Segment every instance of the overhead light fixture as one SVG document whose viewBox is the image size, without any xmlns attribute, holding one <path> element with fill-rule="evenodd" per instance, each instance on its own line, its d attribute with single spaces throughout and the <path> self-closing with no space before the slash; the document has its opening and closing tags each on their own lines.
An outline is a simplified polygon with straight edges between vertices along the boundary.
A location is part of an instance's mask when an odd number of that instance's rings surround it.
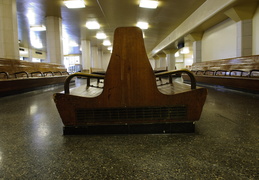
<svg viewBox="0 0 259 180">
<path fill-rule="evenodd" d="M 46 31 L 46 27 L 43 25 L 33 25 L 35 26 L 30 26 L 30 29 L 33 31 Z"/>
<path fill-rule="evenodd" d="M 181 54 L 186 54 L 190 53 L 189 47 L 183 47 L 180 51 Z"/>
<path fill-rule="evenodd" d="M 144 31 L 142 32 L 143 38 L 145 38 L 145 36 Z"/>
<path fill-rule="evenodd" d="M 108 40 L 104 40 L 103 43 L 104 46 L 110 46 L 111 44 L 112 43 Z"/>
<path fill-rule="evenodd" d="M 175 57 L 179 57 L 180 55 L 178 51 L 174 54 Z"/>
<path fill-rule="evenodd" d="M 113 47 L 111 46 L 107 48 L 112 54 Z"/>
<path fill-rule="evenodd" d="M 89 29 L 100 29 L 100 24 L 98 22 L 94 21 L 90 21 L 86 22 L 86 27 Z"/>
<path fill-rule="evenodd" d="M 28 22 L 30 25 L 34 25 L 36 22 L 36 15 L 33 9 L 32 8 L 28 8 L 28 10 L 26 14 L 27 20 L 28 18 Z"/>
<path fill-rule="evenodd" d="M 146 22 L 138 22 L 137 25 L 139 28 L 144 29 L 148 29 L 148 23 Z"/>
<path fill-rule="evenodd" d="M 158 5 L 158 1 L 154 0 L 141 0 L 139 6 L 139 7 L 143 8 L 156 9 Z"/>
<path fill-rule="evenodd" d="M 38 33 L 33 32 L 35 31 L 30 31 L 30 41 L 32 46 L 38 49 L 44 48 L 43 47 L 43 45 L 40 38 L 39 37 Z"/>
<path fill-rule="evenodd" d="M 102 32 L 98 32 L 96 35 L 96 38 L 99 39 L 106 39 L 107 38 L 106 34 Z"/>
<path fill-rule="evenodd" d="M 74 41 L 70 41 L 69 44 L 70 47 L 78 47 L 79 45 Z"/>
<path fill-rule="evenodd" d="M 72 8 L 70 9 L 79 8 L 84 8 L 85 6 L 85 1 L 83 0 L 65 0 L 64 3 L 67 8 Z"/>
</svg>

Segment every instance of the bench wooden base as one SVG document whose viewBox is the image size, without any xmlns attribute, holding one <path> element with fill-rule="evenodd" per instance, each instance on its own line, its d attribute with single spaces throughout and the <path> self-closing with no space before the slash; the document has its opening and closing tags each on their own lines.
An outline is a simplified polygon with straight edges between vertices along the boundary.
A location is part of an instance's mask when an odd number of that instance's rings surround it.
<svg viewBox="0 0 259 180">
<path fill-rule="evenodd" d="M 192 122 L 188 122 L 184 123 L 174 123 L 154 124 L 141 124 L 121 125 L 105 125 L 78 127 L 69 126 L 65 126 L 63 129 L 63 134 L 66 135 L 73 135 L 78 134 L 76 135 L 82 134 L 86 135 L 101 134 L 158 134 L 179 133 L 194 133 L 195 131 L 195 124 Z"/>
<path fill-rule="evenodd" d="M 66 76 L 61 76 L 59 77 L 55 76 L 57 77 L 53 77 L 35 78 L 17 79 L 12 79 L 8 80 L 8 79 L 0 81 L 0 97 L 19 93 L 32 90 L 36 88 L 37 88 L 50 85 L 58 84 L 62 83 L 63 84 L 66 78 Z"/>
<path fill-rule="evenodd" d="M 195 75 L 195 78 L 198 83 L 202 83 L 206 84 L 223 86 L 229 88 L 237 89 L 245 91 L 258 92 L 259 92 L 259 78 L 238 77 L 224 76 L 213 76 L 199 75 Z M 182 75 L 183 78 L 185 82 L 189 82 L 190 80 L 190 78 L 186 75 Z"/>
</svg>

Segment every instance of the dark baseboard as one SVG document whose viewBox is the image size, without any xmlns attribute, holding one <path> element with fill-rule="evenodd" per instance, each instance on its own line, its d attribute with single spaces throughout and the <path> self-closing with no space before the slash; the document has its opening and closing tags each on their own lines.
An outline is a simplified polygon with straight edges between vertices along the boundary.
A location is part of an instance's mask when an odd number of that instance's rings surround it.
<svg viewBox="0 0 259 180">
<path fill-rule="evenodd" d="M 194 133 L 195 131 L 195 125 L 192 121 L 187 123 L 173 123 L 153 124 L 142 124 L 122 125 L 101 125 L 91 126 L 81 127 L 67 126 L 63 128 L 63 134 L 66 135 L 80 135 L 80 134 L 84 135 L 103 134 L 158 134 L 179 133 Z"/>
</svg>

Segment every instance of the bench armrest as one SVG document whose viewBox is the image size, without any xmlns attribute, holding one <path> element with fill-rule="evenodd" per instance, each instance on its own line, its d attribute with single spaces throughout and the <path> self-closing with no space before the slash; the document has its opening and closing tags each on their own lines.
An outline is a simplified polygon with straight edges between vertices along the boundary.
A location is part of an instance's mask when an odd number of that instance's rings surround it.
<svg viewBox="0 0 259 180">
<path fill-rule="evenodd" d="M 205 71 L 203 70 L 199 70 L 195 71 L 195 74 L 198 75 L 200 73 L 204 74 Z"/>
<path fill-rule="evenodd" d="M 245 71 L 241 70 L 231 70 L 229 74 L 231 77 L 233 71 L 234 72 L 240 72 L 241 73 L 240 76 L 242 76 Z"/>
<path fill-rule="evenodd" d="M 211 70 L 205 70 L 204 73 L 204 75 L 210 75 L 208 74 L 212 72 L 212 75 L 216 74 L 215 73 L 215 71 Z"/>
<path fill-rule="evenodd" d="M 60 72 L 62 73 L 63 76 L 64 74 L 69 75 L 69 72 L 65 71 Z"/>
<path fill-rule="evenodd" d="M 59 71 L 52 72 L 55 74 L 53 75 L 58 74 L 62 75 L 62 72 L 60 71 Z"/>
<path fill-rule="evenodd" d="M 253 69 L 252 71 L 251 69 L 248 76 L 250 77 L 254 77 L 252 76 L 253 72 L 258 72 L 259 74 L 259 69 Z"/>
<path fill-rule="evenodd" d="M 65 94 L 69 94 L 70 93 L 69 90 L 69 85 L 72 78 L 77 77 L 87 77 L 87 86 L 91 85 L 90 84 L 90 80 L 91 78 L 104 79 L 105 76 L 103 75 L 87 74 L 85 73 L 76 73 L 69 75 L 66 79 L 64 85 L 64 90 Z"/>
<path fill-rule="evenodd" d="M 31 77 L 33 77 L 33 74 L 39 74 L 43 77 L 44 77 L 43 73 L 40 71 L 37 71 L 29 73 L 31 74 Z"/>
<path fill-rule="evenodd" d="M 216 70 L 215 75 L 216 76 L 219 72 L 224 73 L 225 76 L 228 71 L 226 70 Z"/>
<path fill-rule="evenodd" d="M 7 79 L 11 78 L 10 77 L 8 73 L 9 72 L 0 72 L 0 74 L 5 74 Z"/>
<path fill-rule="evenodd" d="M 19 71 L 21 72 L 16 72 L 14 73 L 15 77 L 16 78 L 17 78 L 17 74 L 26 74 L 27 78 L 29 78 L 29 76 L 28 72 L 24 71 Z"/>
<path fill-rule="evenodd" d="M 44 76 L 48 75 L 46 74 L 52 74 L 50 75 L 54 76 L 54 73 L 51 71 L 46 71 L 48 72 L 43 72 Z"/>
<path fill-rule="evenodd" d="M 169 71 L 160 73 L 156 73 L 155 76 L 157 77 L 168 76 L 169 78 L 169 82 L 172 83 L 172 75 L 176 74 L 180 74 L 185 73 L 190 77 L 191 83 L 191 89 L 196 89 L 196 80 L 192 72 L 188 70 L 175 70 L 173 71 Z"/>
</svg>

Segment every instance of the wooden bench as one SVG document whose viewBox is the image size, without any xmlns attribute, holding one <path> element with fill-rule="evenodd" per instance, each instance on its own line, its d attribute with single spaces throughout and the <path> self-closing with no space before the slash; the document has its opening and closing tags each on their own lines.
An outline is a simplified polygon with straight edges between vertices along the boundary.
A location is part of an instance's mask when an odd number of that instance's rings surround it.
<svg viewBox="0 0 259 180">
<path fill-rule="evenodd" d="M 60 75 L 68 75 L 68 73 L 66 69 L 63 65 L 47 63 L 37 63 L 12 59 L 2 59 L 4 58 L 0 59 L 0 71 L 2 75 L 1 77 L 0 75 L 0 79 L 7 79 L 20 78 L 39 77 L 51 76 Z"/>
<path fill-rule="evenodd" d="M 3 96 L 20 92 L 43 86 L 56 84 L 60 83 L 64 83 L 65 79 L 69 75 L 66 70 L 64 66 L 56 64 L 46 63 L 37 63 L 18 60 L 12 59 L 5 59 L 1 58 L 0 61 L 0 96 Z"/>
<path fill-rule="evenodd" d="M 155 73 L 165 72 L 169 70 L 168 69 L 167 67 L 161 67 L 157 68 L 154 68 L 153 72 L 154 70 L 154 74 Z"/>
<path fill-rule="evenodd" d="M 242 57 L 235 58 L 223 59 L 219 60 L 209 61 L 198 63 L 194 63 L 191 70 L 193 72 L 198 83 L 203 83 L 217 85 L 225 86 L 226 87 L 238 89 L 250 91 L 259 91 L 259 55 Z M 183 77 L 184 81 L 189 81 L 189 77 L 185 75 Z"/>
<path fill-rule="evenodd" d="M 92 74 L 96 74 L 103 75 L 107 72 L 102 68 L 98 68 L 90 67 L 90 73 Z"/>
<path fill-rule="evenodd" d="M 119 133 L 167 133 L 178 132 L 189 126 L 189 132 L 194 132 L 194 122 L 199 120 L 207 94 L 207 89 L 196 87 L 195 80 L 192 86 L 181 83 L 185 90 L 178 88 L 178 92 L 174 92 L 174 84 L 163 86 L 169 89 L 162 93 L 158 88 L 156 82 L 156 77 L 163 76 L 171 76 L 182 71 L 170 71 L 155 75 L 146 54 L 142 32 L 138 27 L 124 27 L 115 29 L 113 52 L 104 78 L 104 86 L 101 93 L 97 96 L 89 97 L 70 94 L 69 81 L 76 76 L 91 77 L 95 78 L 101 76 L 92 74 L 76 73 L 69 76 L 66 81 L 64 86 L 65 92 L 54 94 L 54 100 L 64 126 L 63 130 L 64 134 L 70 134 Z M 193 77 L 192 73 L 188 71 L 183 71 L 186 73 Z"/>
</svg>

